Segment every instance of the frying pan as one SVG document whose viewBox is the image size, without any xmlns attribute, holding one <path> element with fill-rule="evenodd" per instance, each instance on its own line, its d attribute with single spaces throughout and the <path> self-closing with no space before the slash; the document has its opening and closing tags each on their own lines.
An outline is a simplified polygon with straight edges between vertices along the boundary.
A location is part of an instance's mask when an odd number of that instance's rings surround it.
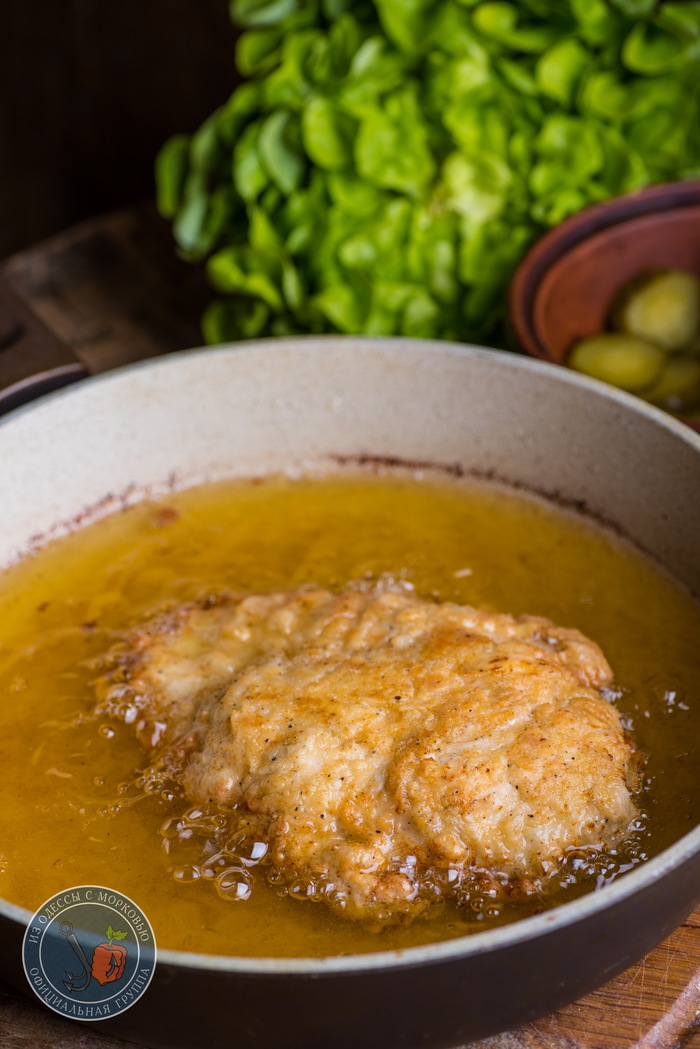
<svg viewBox="0 0 700 1049">
<path fill-rule="evenodd" d="M 584 377 L 517 355 L 440 342 L 342 337 L 268 340 L 179 353 L 77 383 L 9 413 L 0 422 L 0 490 L 3 494 L 0 564 L 6 564 L 36 544 L 112 507 L 167 488 L 201 481 L 372 460 L 442 465 L 457 473 L 486 475 L 582 509 L 622 531 L 695 594 L 700 593 L 700 437 L 656 409 Z M 245 959 L 161 951 L 151 987 L 129 1011 L 91 1027 L 151 1046 L 172 1049 L 206 1045 L 212 1049 L 358 1049 L 441 1049 L 507 1029 L 572 1001 L 637 961 L 676 927 L 700 900 L 700 830 L 699 826 L 662 853 L 596 893 L 514 924 L 450 942 L 372 955 L 310 959 Z M 20 989 L 25 985 L 20 952 L 28 911 L 0 901 L 0 975 Z M 64 360 L 57 372 L 59 384 L 76 377 Z M 26 398 L 30 383 L 21 379 L 14 400 Z"/>
</svg>

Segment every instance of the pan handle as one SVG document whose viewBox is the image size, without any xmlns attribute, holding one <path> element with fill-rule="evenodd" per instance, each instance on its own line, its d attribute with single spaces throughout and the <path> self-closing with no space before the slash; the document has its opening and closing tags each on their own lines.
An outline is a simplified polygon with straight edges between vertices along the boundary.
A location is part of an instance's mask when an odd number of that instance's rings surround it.
<svg viewBox="0 0 700 1049">
<path fill-rule="evenodd" d="M 76 356 L 70 347 L 63 343 L 15 293 L 5 280 L 0 279 L 0 415 L 47 393 L 89 375 L 87 368 Z"/>
</svg>

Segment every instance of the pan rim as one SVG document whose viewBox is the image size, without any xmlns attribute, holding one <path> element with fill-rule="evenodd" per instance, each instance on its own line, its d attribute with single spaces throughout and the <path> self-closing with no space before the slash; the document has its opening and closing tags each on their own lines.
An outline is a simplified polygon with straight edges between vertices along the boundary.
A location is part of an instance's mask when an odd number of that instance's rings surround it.
<svg viewBox="0 0 700 1049">
<path fill-rule="evenodd" d="M 425 353 L 480 358 L 487 362 L 508 361 L 508 365 L 535 374 L 545 374 L 575 388 L 595 390 L 603 398 L 655 421 L 700 448 L 700 435 L 674 416 L 628 392 L 574 370 L 515 351 L 445 340 L 416 338 L 403 336 L 325 335 L 316 334 L 303 336 L 274 336 L 206 346 L 195 346 L 132 362 L 87 377 L 47 393 L 0 416 L 0 429 L 19 418 L 41 409 L 44 405 L 79 396 L 89 389 L 127 380 L 130 375 L 152 370 L 177 367 L 181 360 L 213 358 L 229 351 L 238 355 L 278 349 L 303 353 L 310 346 L 325 344 L 342 347 L 344 352 L 372 353 L 378 349 L 408 353 Z"/>
</svg>

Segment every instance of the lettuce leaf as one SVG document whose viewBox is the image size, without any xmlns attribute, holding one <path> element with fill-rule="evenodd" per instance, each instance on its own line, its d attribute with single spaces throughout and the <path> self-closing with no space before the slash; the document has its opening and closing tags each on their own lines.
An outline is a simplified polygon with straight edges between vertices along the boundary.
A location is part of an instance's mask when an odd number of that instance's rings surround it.
<svg viewBox="0 0 700 1049">
<path fill-rule="evenodd" d="M 507 285 L 529 244 L 548 228 L 586 205 L 657 182 L 695 176 L 700 169 L 700 0 L 284 0 L 232 0 L 231 15 L 242 29 L 236 45 L 237 66 L 245 80 L 193 136 L 179 135 L 165 144 L 156 160 L 157 201 L 183 256 L 205 267 L 216 297 L 202 319 L 205 338 L 212 342 L 292 331 L 424 335 L 498 344 L 503 341 Z"/>
</svg>

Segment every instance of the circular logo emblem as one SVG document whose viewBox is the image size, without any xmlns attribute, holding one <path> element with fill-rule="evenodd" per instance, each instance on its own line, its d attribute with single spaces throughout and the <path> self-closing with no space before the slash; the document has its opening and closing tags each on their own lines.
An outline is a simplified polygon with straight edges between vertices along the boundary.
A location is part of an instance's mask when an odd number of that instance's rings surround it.
<svg viewBox="0 0 700 1049">
<path fill-rule="evenodd" d="M 23 940 L 23 965 L 29 984 L 44 1004 L 59 1014 L 81 1020 L 99 1020 L 121 1014 L 139 999 L 150 983 L 156 964 L 156 945 L 152 928 L 143 911 L 130 899 L 114 890 L 98 886 L 76 886 L 56 894 L 39 907 L 30 921 Z"/>
</svg>

